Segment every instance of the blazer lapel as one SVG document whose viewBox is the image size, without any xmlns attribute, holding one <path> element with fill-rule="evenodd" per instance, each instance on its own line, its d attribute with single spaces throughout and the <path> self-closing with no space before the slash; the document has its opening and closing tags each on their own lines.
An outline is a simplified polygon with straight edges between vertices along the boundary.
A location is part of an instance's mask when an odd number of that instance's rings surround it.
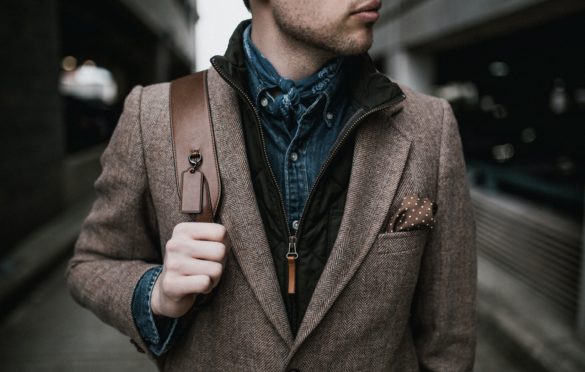
<svg viewBox="0 0 585 372">
<path fill-rule="evenodd" d="M 291 354 L 295 352 L 301 344 L 320 322 L 362 262 L 375 240 L 396 192 L 409 152 L 411 141 L 395 127 L 393 113 L 400 109 L 400 105 L 395 107 L 390 111 L 384 111 L 371 115 L 357 130 L 353 162 L 346 203 L 338 235 L 323 272 L 318 282 L 296 337 Z"/>
<path fill-rule="evenodd" d="M 236 93 L 213 68 L 209 68 L 208 79 L 210 108 L 223 190 L 219 213 L 221 220 L 228 232 L 234 254 L 251 288 L 268 318 L 288 346 L 292 345 L 293 340 L 280 291 L 272 256 L 260 213 L 258 209 L 248 164 Z"/>
</svg>

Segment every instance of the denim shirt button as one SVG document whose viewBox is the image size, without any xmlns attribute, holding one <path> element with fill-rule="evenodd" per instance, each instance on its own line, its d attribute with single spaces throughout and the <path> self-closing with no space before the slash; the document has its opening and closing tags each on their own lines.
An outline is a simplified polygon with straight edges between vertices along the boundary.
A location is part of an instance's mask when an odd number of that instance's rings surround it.
<svg viewBox="0 0 585 372">
<path fill-rule="evenodd" d="M 260 102 L 260 104 L 264 107 L 266 107 L 268 104 L 268 99 L 265 97 L 263 97 Z"/>
<path fill-rule="evenodd" d="M 294 220 L 292 223 L 292 228 L 296 231 L 298 230 L 299 224 L 299 220 Z"/>
<path fill-rule="evenodd" d="M 328 112 L 326 113 L 326 117 L 328 120 L 332 120 L 334 118 L 334 114 L 330 112 Z"/>
<path fill-rule="evenodd" d="M 298 156 L 297 152 L 292 152 L 290 155 L 290 159 L 294 162 L 296 162 L 298 160 Z"/>
</svg>

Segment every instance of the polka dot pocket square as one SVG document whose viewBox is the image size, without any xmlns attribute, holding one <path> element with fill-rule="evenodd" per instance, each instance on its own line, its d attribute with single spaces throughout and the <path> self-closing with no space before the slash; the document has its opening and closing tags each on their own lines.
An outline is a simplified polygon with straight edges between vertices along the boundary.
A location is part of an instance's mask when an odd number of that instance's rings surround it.
<svg viewBox="0 0 585 372">
<path fill-rule="evenodd" d="M 435 225 L 435 217 L 438 205 L 427 197 L 423 197 L 408 195 L 403 198 L 398 211 L 392 219 L 387 231 L 392 232 L 408 231 L 426 229 L 433 229 Z"/>
</svg>

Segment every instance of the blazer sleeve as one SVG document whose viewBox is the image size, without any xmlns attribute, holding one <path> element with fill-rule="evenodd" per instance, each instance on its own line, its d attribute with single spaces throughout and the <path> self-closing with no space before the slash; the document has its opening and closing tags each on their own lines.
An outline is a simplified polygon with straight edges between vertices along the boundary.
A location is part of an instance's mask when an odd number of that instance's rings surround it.
<svg viewBox="0 0 585 372">
<path fill-rule="evenodd" d="M 103 321 L 131 338 L 134 344 L 145 352 L 154 360 L 154 356 L 141 338 L 133 320 L 131 306 L 134 290 L 139 280 L 146 271 L 162 264 L 155 216 L 147 180 L 140 123 L 140 112 L 142 87 L 136 86 L 125 100 L 123 112 L 108 145 L 100 159 L 102 171 L 94 185 L 97 196 L 91 210 L 82 225 L 80 234 L 74 248 L 74 253 L 68 264 L 66 275 L 69 290 L 76 301 L 93 312 Z"/>
<path fill-rule="evenodd" d="M 476 331 L 476 296 L 477 268 L 475 239 L 476 229 L 459 129 L 451 107 L 447 101 L 442 100 L 443 116 L 437 190 L 437 202 L 438 206 L 435 229 L 428 242 L 423 254 L 419 279 L 413 303 L 412 329 L 421 371 L 472 371 L 475 357 Z"/>
</svg>

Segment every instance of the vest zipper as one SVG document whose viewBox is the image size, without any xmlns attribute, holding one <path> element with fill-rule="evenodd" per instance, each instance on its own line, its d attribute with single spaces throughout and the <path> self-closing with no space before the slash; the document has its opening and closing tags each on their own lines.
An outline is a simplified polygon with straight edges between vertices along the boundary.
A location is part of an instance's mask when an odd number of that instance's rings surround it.
<svg viewBox="0 0 585 372">
<path fill-rule="evenodd" d="M 233 80 L 223 73 L 223 71 L 215 64 L 214 59 L 211 59 L 211 64 L 220 75 L 226 81 L 243 96 L 249 105 L 252 109 L 255 115 L 257 127 L 259 131 L 262 145 L 263 149 L 263 153 L 265 161 L 268 166 L 270 175 L 278 191 L 278 196 L 280 203 L 281 212 L 285 219 L 287 232 L 289 237 L 292 235 L 289 227 L 288 218 L 286 214 L 285 209 L 284 202 L 282 197 L 282 193 L 278 184 L 268 157 L 267 152 L 264 135 L 261 126 L 261 121 L 259 113 L 246 92 L 236 83 Z"/>
<path fill-rule="evenodd" d="M 307 198 L 303 211 L 307 209 L 311 202 L 314 194 L 314 191 L 329 164 L 346 140 L 349 135 L 357 125 L 363 121 L 366 117 L 374 113 L 391 107 L 400 102 L 406 98 L 404 94 L 401 94 L 390 101 L 386 104 L 376 107 L 365 112 L 359 117 L 343 132 L 341 137 L 336 141 L 332 150 L 321 167 L 313 185 L 312 186 Z M 305 213 L 302 212 L 299 220 L 299 224 L 297 232 L 302 229 Z"/>
<path fill-rule="evenodd" d="M 296 233 L 292 235 L 289 225 L 288 217 L 286 213 L 282 193 L 278 184 L 268 157 L 263 131 L 261 125 L 261 119 L 258 111 L 247 93 L 236 83 L 230 78 L 214 63 L 214 59 L 211 59 L 211 64 L 223 79 L 238 91 L 252 109 L 255 115 L 256 123 L 260 136 L 263 149 L 264 160 L 268 167 L 271 178 L 278 192 L 278 197 L 282 216 L 284 217 L 287 233 L 289 237 L 288 251 L 286 255 L 288 276 L 287 283 L 287 291 L 290 304 L 288 314 L 291 324 L 291 330 L 294 330 L 294 325 L 296 322 L 296 304 L 295 300 L 296 284 L 296 261 L 298 258 L 298 254 L 296 250 Z"/>
<path fill-rule="evenodd" d="M 298 228 L 295 234 L 291 234 L 288 220 L 281 191 L 268 158 L 264 135 L 261 126 L 261 121 L 259 113 L 247 93 L 236 83 L 230 78 L 214 63 L 214 59 L 211 59 L 211 64 L 224 80 L 226 81 L 243 96 L 255 114 L 256 122 L 260 135 L 263 151 L 265 161 L 268 166 L 270 175 L 277 190 L 280 203 L 281 212 L 286 223 L 286 227 L 289 238 L 288 249 L 286 256 L 288 268 L 287 293 L 293 297 L 296 292 L 296 261 L 298 258 L 297 246 L 298 234 L 302 229 L 305 213 L 312 199 L 315 190 L 326 169 L 339 150 L 355 127 L 360 123 L 368 116 L 374 113 L 391 107 L 400 102 L 406 98 L 403 93 L 393 99 L 386 104 L 375 107 L 367 111 L 357 118 L 342 134 L 341 138 L 337 139 L 331 152 L 321 167 L 313 185 L 312 185 L 299 220 Z"/>
</svg>

